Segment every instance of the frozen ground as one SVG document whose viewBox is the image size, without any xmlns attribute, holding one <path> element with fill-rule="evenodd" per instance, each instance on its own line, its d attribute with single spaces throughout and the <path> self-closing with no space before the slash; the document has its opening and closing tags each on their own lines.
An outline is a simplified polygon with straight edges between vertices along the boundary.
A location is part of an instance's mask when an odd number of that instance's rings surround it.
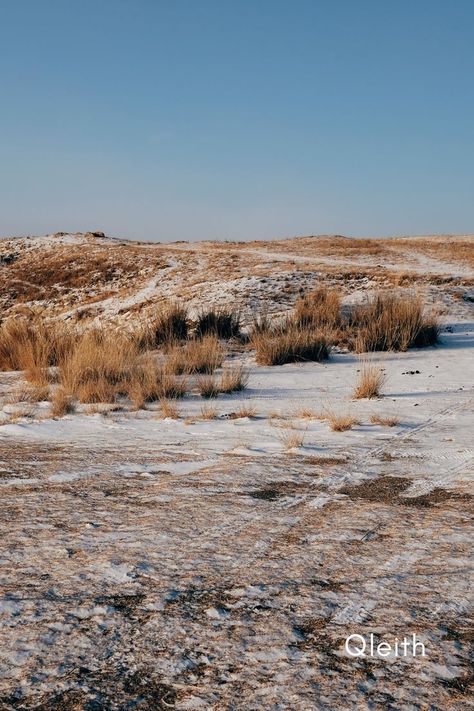
<svg viewBox="0 0 474 711">
<path fill-rule="evenodd" d="M 216 402 L 219 418 L 207 422 L 197 419 L 202 402 L 197 396 L 180 403 L 180 420 L 159 420 L 154 412 L 72 415 L 60 420 L 24 420 L 0 426 L 1 558 L 0 708 L 53 710 L 178 709 L 316 711 L 472 709 L 470 651 L 472 640 L 472 483 L 474 468 L 474 325 L 466 304 L 462 313 L 465 320 L 443 333 L 440 347 L 379 356 L 387 375 L 383 399 L 353 402 L 350 398 L 359 365 L 353 355 L 335 355 L 328 363 L 259 368 L 246 356 L 252 375 L 244 396 L 221 396 Z M 371 634 L 388 641 L 415 634 L 426 643 L 426 658 L 353 659 L 344 654 L 343 641 L 350 634 Z M 362 423 L 349 431 L 335 434 L 323 419 L 302 419 L 300 409 L 352 411 Z M 284 437 L 294 429 L 304 433 L 304 446 L 286 452 Z M 398 416 L 400 423 L 392 428 L 370 424 L 371 414 Z M 254 418 L 232 419 L 242 400 L 256 408 Z M 2 375 L 0 389 L 7 390 L 10 376 Z"/>
</svg>

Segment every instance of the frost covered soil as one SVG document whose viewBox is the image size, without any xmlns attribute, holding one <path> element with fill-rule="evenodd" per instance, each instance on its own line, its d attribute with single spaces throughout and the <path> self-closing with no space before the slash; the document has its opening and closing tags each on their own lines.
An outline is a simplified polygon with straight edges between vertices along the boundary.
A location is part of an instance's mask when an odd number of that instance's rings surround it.
<svg viewBox="0 0 474 711">
<path fill-rule="evenodd" d="M 119 323 L 123 327 L 153 315 L 164 300 L 177 298 L 186 303 L 192 316 L 205 307 L 226 305 L 239 309 L 244 320 L 248 322 L 255 310 L 265 308 L 270 313 L 282 313 L 293 305 L 299 294 L 323 284 L 337 289 L 347 298 L 360 298 L 370 290 L 406 286 L 422 289 L 426 303 L 441 305 L 452 314 L 452 308 L 462 312 L 474 302 L 474 236 L 445 236 L 428 238 L 355 240 L 336 236 L 327 236 L 247 243 L 203 242 L 195 243 L 147 244 L 109 239 L 97 233 L 77 234 L 58 234 L 41 237 L 0 239 L 0 313 L 4 316 L 40 311 L 42 315 L 85 324 L 90 321 Z"/>
<path fill-rule="evenodd" d="M 327 363 L 257 368 L 249 355 L 238 355 L 252 368 L 249 386 L 241 396 L 219 396 L 217 420 L 198 420 L 202 400 L 195 395 L 179 402 L 180 420 L 159 419 L 155 411 L 76 414 L 57 420 L 23 419 L 0 426 L 1 558 L 0 709 L 76 710 L 175 709 L 298 710 L 381 709 L 472 709 L 470 656 L 472 639 L 472 483 L 474 468 L 474 325 L 471 318 L 443 332 L 440 347 L 376 357 L 388 375 L 383 398 L 370 401 L 350 401 L 359 363 L 352 354 L 335 354 Z M 344 638 L 356 633 L 390 641 L 414 634 L 425 642 L 427 657 L 350 659 L 344 652 Z M 324 419 L 302 419 L 301 408 L 354 414 L 361 422 L 348 432 L 333 433 Z M 284 437 L 295 430 L 304 434 L 303 446 L 286 452 Z M 391 428 L 370 424 L 370 415 L 397 416 L 400 424 Z M 254 418 L 232 418 L 242 403 L 256 407 Z M 1 376 L 0 393 L 8 391 L 12 375 Z"/>
</svg>

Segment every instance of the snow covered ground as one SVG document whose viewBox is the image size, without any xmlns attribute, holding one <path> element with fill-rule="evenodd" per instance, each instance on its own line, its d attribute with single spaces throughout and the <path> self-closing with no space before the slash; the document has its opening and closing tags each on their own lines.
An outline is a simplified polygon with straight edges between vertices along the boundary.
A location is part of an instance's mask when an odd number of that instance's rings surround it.
<svg viewBox="0 0 474 711">
<path fill-rule="evenodd" d="M 471 237 L 360 241 L 360 249 L 342 238 L 285 240 L 268 243 L 143 245 L 112 241 L 99 234 L 63 235 L 0 241 L 0 307 L 4 316 L 36 312 L 58 319 L 129 324 L 148 318 L 165 298 L 178 297 L 195 313 L 209 304 L 238 306 L 245 321 L 258 306 L 278 315 L 292 306 L 299 293 L 323 284 L 336 287 L 347 304 L 378 288 L 407 288 L 441 311 L 444 326 L 439 347 L 374 356 L 387 375 L 381 399 L 351 400 L 361 362 L 351 353 L 333 353 L 328 363 L 257 367 L 251 350 L 240 347 L 228 356 L 251 371 L 247 389 L 206 402 L 196 393 L 177 401 L 178 419 L 163 419 L 154 404 L 137 412 L 105 405 L 52 420 L 49 402 L 24 409 L 9 399 L 21 375 L 0 372 L 0 711 L 27 709 L 74 711 L 182 709 L 302 711 L 472 709 L 472 531 L 474 459 L 474 271 Z M 426 657 L 349 657 L 343 645 L 350 634 L 373 635 L 378 643 L 416 635 L 426 646 Z M 332 413 L 353 415 L 359 423 L 344 432 L 332 432 L 327 417 Z M 393 427 L 372 423 L 373 416 L 394 419 Z M 213 419 L 203 419 L 202 407 L 215 408 Z"/>
<path fill-rule="evenodd" d="M 202 401 L 197 395 L 180 402 L 180 420 L 159 419 L 153 409 L 136 413 L 111 412 L 71 415 L 59 420 L 22 420 L 0 427 L 0 484 L 2 499 L 0 693 L 2 708 L 85 709 L 461 709 L 469 708 L 469 644 L 472 639 L 472 554 L 470 546 L 474 460 L 474 323 L 465 321 L 443 333 L 440 347 L 377 357 L 387 375 L 383 399 L 352 402 L 351 394 L 360 364 L 352 354 L 336 354 L 326 363 L 257 368 L 249 355 L 241 356 L 252 370 L 249 385 L 242 395 L 218 397 L 216 420 L 199 420 Z M 349 658 L 343 647 L 348 634 L 370 635 L 389 640 L 415 634 L 427 645 L 425 658 Z M 333 433 L 325 419 L 301 418 L 301 410 L 352 412 L 361 423 L 347 432 Z M 400 423 L 390 428 L 369 423 L 371 415 L 395 416 Z M 286 451 L 285 437 L 296 430 L 305 438 L 301 447 Z M 242 404 L 254 406 L 255 417 L 232 419 Z"/>
</svg>

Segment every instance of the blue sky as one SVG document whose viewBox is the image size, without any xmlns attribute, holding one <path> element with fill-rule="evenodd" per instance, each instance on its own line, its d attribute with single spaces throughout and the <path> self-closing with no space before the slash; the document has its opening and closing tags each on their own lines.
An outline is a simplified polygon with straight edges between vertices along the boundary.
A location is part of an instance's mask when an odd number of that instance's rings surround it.
<svg viewBox="0 0 474 711">
<path fill-rule="evenodd" d="M 94 0 L 4 0 L 0 1 L 0 235 L 101 229 L 113 235 L 152 240 L 266 238 L 300 234 L 337 233 L 356 235 L 474 232 L 474 3 L 469 0 L 384 0 Z"/>
</svg>

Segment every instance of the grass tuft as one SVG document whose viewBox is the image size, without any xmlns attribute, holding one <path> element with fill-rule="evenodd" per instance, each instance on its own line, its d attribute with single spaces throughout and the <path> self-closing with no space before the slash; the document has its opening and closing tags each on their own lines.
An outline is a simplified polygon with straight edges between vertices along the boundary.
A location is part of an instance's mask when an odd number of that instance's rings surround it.
<svg viewBox="0 0 474 711">
<path fill-rule="evenodd" d="M 371 363 L 363 362 L 358 377 L 357 383 L 352 396 L 356 399 L 369 399 L 376 398 L 381 396 L 381 390 L 386 379 L 386 377 L 381 368 Z"/>
<path fill-rule="evenodd" d="M 216 379 L 213 375 L 203 375 L 198 378 L 197 383 L 197 387 L 199 392 L 203 398 L 216 398 L 220 391 L 219 385 Z"/>
<path fill-rule="evenodd" d="M 359 424 L 357 418 L 350 414 L 337 414 L 333 412 L 329 412 L 327 416 L 328 421 L 332 430 L 338 432 L 350 430 L 355 425 Z"/>
<path fill-rule="evenodd" d="M 436 344 L 439 338 L 440 326 L 434 315 L 426 315 L 420 297 L 408 297 L 402 298 L 390 293 L 386 294 L 382 293 L 368 300 L 363 304 L 353 307 L 349 317 L 349 326 L 353 333 L 353 346 L 357 352 L 388 351 L 405 351 L 411 347 L 423 347 Z"/>
<path fill-rule="evenodd" d="M 146 325 L 138 337 L 141 348 L 155 348 L 164 344 L 168 345 L 180 340 L 185 340 L 188 335 L 188 316 L 187 309 L 182 305 L 178 303 L 170 303 L 162 308 L 156 317 L 151 319 Z"/>
<path fill-rule="evenodd" d="M 302 328 L 339 328 L 341 324 L 341 301 L 339 292 L 321 287 L 313 292 L 300 298 L 296 303 L 293 317 L 295 324 Z"/>
<path fill-rule="evenodd" d="M 179 419 L 179 411 L 176 403 L 169 400 L 163 397 L 160 401 L 160 413 L 163 418 Z"/>
<path fill-rule="evenodd" d="M 370 422 L 373 424 L 389 427 L 393 427 L 397 426 L 400 422 L 399 418 L 395 416 L 385 416 L 387 417 L 376 415 L 372 415 L 370 418 Z"/>
<path fill-rule="evenodd" d="M 176 374 L 212 374 L 217 368 L 221 366 L 224 356 L 223 350 L 216 336 L 208 335 L 201 338 L 189 341 L 183 346 L 173 346 L 168 353 L 166 364 L 166 371 Z"/>
<path fill-rule="evenodd" d="M 249 375 L 242 365 L 238 366 L 228 366 L 224 368 L 221 377 L 219 387 L 220 392 L 228 394 L 244 390 L 248 383 Z"/>
<path fill-rule="evenodd" d="M 258 334 L 253 336 L 252 343 L 255 350 L 257 363 L 265 365 L 281 365 L 294 362 L 319 361 L 329 358 L 329 343 L 322 332 L 299 328 L 292 325 L 284 324 L 283 326 L 268 332 Z"/>
<path fill-rule="evenodd" d="M 203 405 L 200 410 L 200 414 L 199 419 L 206 420 L 212 420 L 217 418 L 218 414 L 217 408 L 213 406 L 209 405 Z"/>
<path fill-rule="evenodd" d="M 74 401 L 70 394 L 65 391 L 63 387 L 59 386 L 54 392 L 51 401 L 51 414 L 53 418 L 58 418 L 70 413 L 74 412 L 75 408 Z"/>
<path fill-rule="evenodd" d="M 287 451 L 298 448 L 302 446 L 304 442 L 304 433 L 291 428 L 279 434 L 279 438 L 282 443 L 284 447 Z"/>
<path fill-rule="evenodd" d="M 196 335 L 201 338 L 206 335 L 210 334 L 223 339 L 229 339 L 238 336 L 240 332 L 240 316 L 238 312 L 231 309 L 219 308 L 201 312 L 198 316 L 196 326 Z"/>
</svg>

